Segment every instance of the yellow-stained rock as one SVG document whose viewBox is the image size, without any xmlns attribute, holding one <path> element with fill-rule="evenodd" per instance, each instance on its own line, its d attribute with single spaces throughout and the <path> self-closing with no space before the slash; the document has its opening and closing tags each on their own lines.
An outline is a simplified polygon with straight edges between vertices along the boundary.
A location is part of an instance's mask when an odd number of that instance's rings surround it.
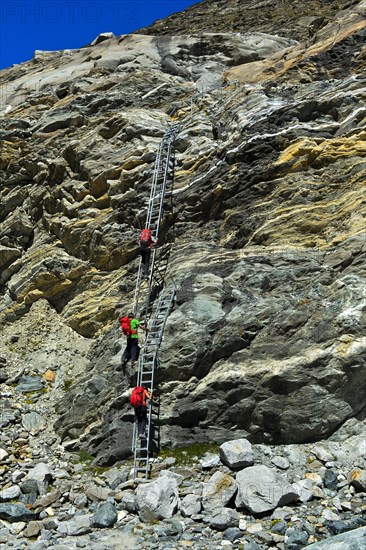
<svg viewBox="0 0 366 550">
<path fill-rule="evenodd" d="M 43 375 L 43 379 L 47 381 L 48 382 L 55 382 L 56 378 L 56 372 L 51 370 L 47 370 Z"/>
</svg>

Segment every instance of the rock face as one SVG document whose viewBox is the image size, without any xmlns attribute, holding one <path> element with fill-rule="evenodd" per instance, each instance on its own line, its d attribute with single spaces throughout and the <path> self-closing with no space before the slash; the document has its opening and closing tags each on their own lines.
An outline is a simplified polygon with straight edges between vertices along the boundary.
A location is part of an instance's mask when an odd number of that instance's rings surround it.
<svg viewBox="0 0 366 550">
<path fill-rule="evenodd" d="M 22 424 L 28 434 L 54 430 L 68 449 L 89 451 L 100 465 L 112 464 L 129 456 L 133 416 L 128 400 L 135 373 L 117 371 L 124 341 L 115 320 L 116 309 L 131 309 L 138 258 L 136 238 L 144 221 L 157 148 L 170 123 L 180 121 L 183 127 L 176 141 L 175 183 L 172 212 L 163 219 L 157 254 L 170 250 L 166 279 L 178 288 L 175 306 L 166 326 L 156 381 L 160 399 L 159 432 L 162 447 L 247 439 L 252 443 L 297 443 L 329 438 L 345 421 L 365 414 L 365 162 L 365 0 L 316 2 L 269 2 L 208 0 L 141 33 L 118 37 L 105 33 L 84 49 L 37 53 L 32 61 L 1 71 L 5 86 L 0 105 L 0 267 L 1 379 L 22 396 L 35 400 L 38 410 L 28 410 Z M 12 423 L 14 412 L 4 404 L 3 424 Z M 50 419 L 45 428 L 36 414 L 41 414 Z"/>
</svg>

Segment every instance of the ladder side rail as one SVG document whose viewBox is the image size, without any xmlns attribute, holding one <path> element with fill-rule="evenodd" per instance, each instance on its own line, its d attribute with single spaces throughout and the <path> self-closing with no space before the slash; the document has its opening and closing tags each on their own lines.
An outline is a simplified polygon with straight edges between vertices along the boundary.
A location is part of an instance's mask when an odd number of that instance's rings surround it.
<svg viewBox="0 0 366 550">
<path fill-rule="evenodd" d="M 140 259 L 137 276 L 136 281 L 135 291 L 134 294 L 133 307 L 132 312 L 133 310 L 134 315 L 136 315 L 138 308 L 140 289 L 141 282 L 142 276 L 142 258 L 140 258 Z"/>
<path fill-rule="evenodd" d="M 159 169 L 162 164 L 163 154 L 163 142 L 161 142 L 159 146 L 157 157 L 155 161 L 155 165 L 154 168 L 152 185 L 150 193 L 150 197 L 148 203 L 148 209 L 146 223 L 146 227 L 150 229 L 151 221 L 151 212 L 152 210 L 151 205 L 153 204 L 153 200 L 156 194 L 157 183 L 159 179 Z"/>
<path fill-rule="evenodd" d="M 157 224 L 155 230 L 155 237 L 157 237 L 159 233 L 160 225 L 162 216 L 165 194 L 169 170 L 169 164 L 171 144 L 169 141 L 166 156 L 166 162 L 165 166 L 163 182 L 161 192 L 159 208 L 159 213 L 157 219 Z"/>
</svg>

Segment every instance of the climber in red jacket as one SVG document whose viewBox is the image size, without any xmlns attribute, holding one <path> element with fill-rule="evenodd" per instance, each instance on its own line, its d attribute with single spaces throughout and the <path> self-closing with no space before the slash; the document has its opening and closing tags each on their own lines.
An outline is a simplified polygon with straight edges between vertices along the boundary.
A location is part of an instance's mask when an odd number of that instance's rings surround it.
<svg viewBox="0 0 366 550">
<path fill-rule="evenodd" d="M 142 260 L 142 269 L 144 278 L 148 279 L 149 270 L 149 266 L 152 246 L 156 244 L 158 239 L 153 237 L 150 229 L 146 228 L 141 231 L 139 238 L 139 250 Z"/>
</svg>

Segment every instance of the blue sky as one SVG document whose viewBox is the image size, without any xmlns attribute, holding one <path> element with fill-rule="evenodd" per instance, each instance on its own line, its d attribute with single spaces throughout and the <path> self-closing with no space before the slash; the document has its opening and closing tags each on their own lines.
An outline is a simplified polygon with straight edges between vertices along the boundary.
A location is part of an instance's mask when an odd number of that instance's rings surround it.
<svg viewBox="0 0 366 550">
<path fill-rule="evenodd" d="M 145 26 L 172 13 L 181 11 L 191 5 L 195 4 L 199 0 L 1 0 L 0 5 L 0 69 L 31 59 L 35 50 L 54 50 L 78 48 L 89 43 L 100 33 L 110 31 L 117 35 L 126 34 Z"/>
</svg>

